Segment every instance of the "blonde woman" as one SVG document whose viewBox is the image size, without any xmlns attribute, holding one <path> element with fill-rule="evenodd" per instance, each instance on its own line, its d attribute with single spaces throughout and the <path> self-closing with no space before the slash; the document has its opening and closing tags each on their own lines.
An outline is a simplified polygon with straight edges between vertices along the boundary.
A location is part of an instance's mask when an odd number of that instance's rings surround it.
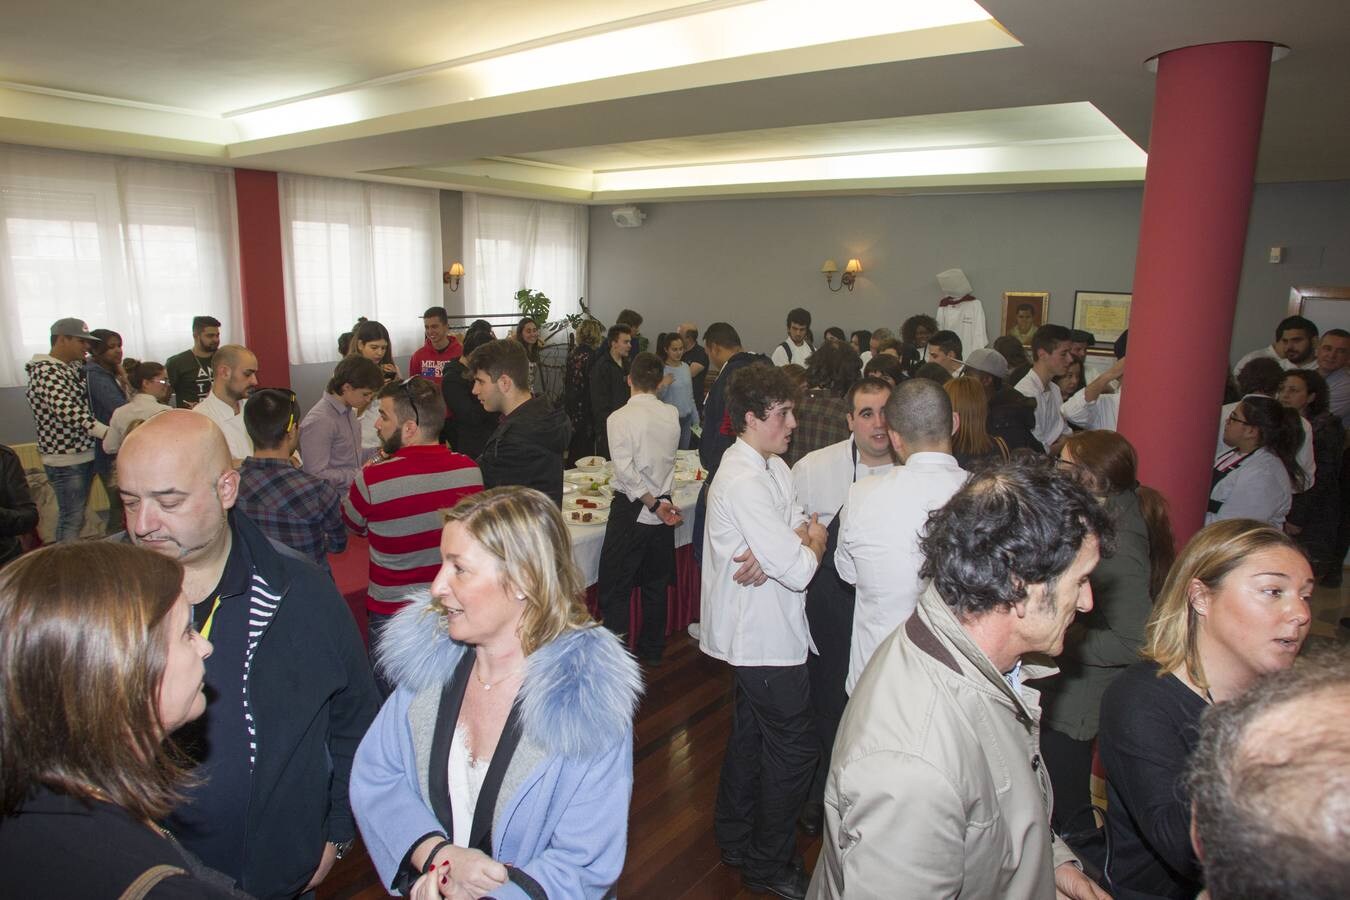
<svg viewBox="0 0 1350 900">
<path fill-rule="evenodd" d="M 432 604 L 411 604 L 392 621 L 377 650 L 377 663 L 398 686 L 359 747 L 351 781 L 353 808 L 372 859 L 386 888 L 423 900 L 444 896 L 514 898 L 533 896 L 600 898 L 612 889 L 623 867 L 632 776 L 632 719 L 641 688 L 636 663 L 611 632 L 594 624 L 580 599 L 585 585 L 572 559 L 569 535 L 556 505 L 541 492 L 521 487 L 500 487 L 464 499 L 448 513 L 441 541 L 442 567 L 431 587 Z"/>
<path fill-rule="evenodd" d="M 1309 631 L 1312 570 L 1302 550 L 1282 531 L 1253 520 L 1235 519 L 1212 523 L 1192 537 L 1168 575 L 1146 627 L 1143 661 L 1128 668 L 1107 690 L 1101 708 L 1099 747 L 1108 778 L 1108 826 L 1113 850 L 1107 873 L 1114 897 L 1192 898 L 1201 888 L 1201 873 L 1189 839 L 1191 809 L 1183 774 L 1196 743 L 1199 718 L 1208 706 L 1238 697 L 1261 676 L 1291 667 Z"/>
</svg>

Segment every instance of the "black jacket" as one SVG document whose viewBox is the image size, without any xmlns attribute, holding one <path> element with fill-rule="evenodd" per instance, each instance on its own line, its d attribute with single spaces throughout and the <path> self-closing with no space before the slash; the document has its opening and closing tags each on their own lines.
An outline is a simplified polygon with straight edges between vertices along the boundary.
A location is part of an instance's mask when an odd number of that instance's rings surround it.
<svg viewBox="0 0 1350 900">
<path fill-rule="evenodd" d="M 772 364 L 768 357 L 742 350 L 731 357 L 722 367 L 715 381 L 708 391 L 704 404 L 699 451 L 701 464 L 709 473 L 708 480 L 712 479 L 719 465 L 723 454 L 736 440 L 735 434 L 723 434 L 722 429 L 726 419 L 726 388 L 732 373 L 745 366 L 757 363 Z"/>
<path fill-rule="evenodd" d="M 299 554 L 267 538 L 245 515 L 232 510 L 228 516 L 234 539 L 243 542 L 256 576 L 266 582 L 267 593 L 278 595 L 277 610 L 260 637 L 249 676 L 249 701 L 258 738 L 247 819 L 241 888 L 260 898 L 292 897 L 300 893 L 318 865 L 326 842 L 342 843 L 357 835 L 348 799 L 349 776 L 355 751 L 380 706 L 368 658 L 351 612 L 329 576 Z"/>
<path fill-rule="evenodd" d="M 478 456 L 498 423 L 499 415 L 486 411 L 472 392 L 472 381 L 462 360 L 454 360 L 445 364 L 442 375 L 441 390 L 447 410 L 446 423 L 442 435 L 452 450 L 470 457 Z"/>
<path fill-rule="evenodd" d="M 502 417 L 477 460 L 486 488 L 507 485 L 522 485 L 540 490 L 561 507 L 562 494 L 563 452 L 570 440 L 571 424 L 564 411 L 553 408 L 544 398 L 534 398 L 525 402 L 510 414 Z"/>
<path fill-rule="evenodd" d="M 17 454 L 9 446 L 0 445 L 0 568 L 21 554 L 19 538 L 37 528 L 39 517 L 37 507 L 30 494 L 24 470 Z"/>
<path fill-rule="evenodd" d="M 600 455 L 608 456 L 607 419 L 612 413 L 626 404 L 631 395 L 631 391 L 627 383 L 628 367 L 616 364 L 606 348 L 598 354 L 592 366 L 590 377 L 591 414 L 594 425 L 597 445 Z"/>
<path fill-rule="evenodd" d="M 1036 401 L 1022 394 L 1014 388 L 1005 384 L 998 388 L 989 402 L 986 429 L 990 436 L 1002 438 L 1010 450 L 1030 449 L 1040 453 L 1045 452 L 1045 448 L 1034 436 Z"/>
<path fill-rule="evenodd" d="M 39 785 L 35 788 L 16 814 L 0 820 L 0 898 L 82 898 L 86 900 L 115 900 L 147 870 L 164 864 L 185 872 L 165 879 L 146 894 L 147 900 L 226 900 L 240 895 L 196 878 L 189 873 L 201 863 L 187 860 L 175 843 L 146 827 L 119 806 L 99 801 L 84 801 Z M 211 873 L 222 882 L 228 879 L 218 873 Z"/>
</svg>

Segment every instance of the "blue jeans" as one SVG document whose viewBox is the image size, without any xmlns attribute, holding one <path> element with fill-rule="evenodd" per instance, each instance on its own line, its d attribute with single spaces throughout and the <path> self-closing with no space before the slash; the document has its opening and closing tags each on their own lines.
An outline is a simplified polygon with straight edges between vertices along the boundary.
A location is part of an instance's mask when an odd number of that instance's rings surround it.
<svg viewBox="0 0 1350 900">
<path fill-rule="evenodd" d="M 56 534 L 56 543 L 70 542 L 78 539 L 82 528 L 92 480 L 94 463 L 89 462 L 68 466 L 44 466 L 47 477 L 56 495 L 59 513 Z"/>
</svg>

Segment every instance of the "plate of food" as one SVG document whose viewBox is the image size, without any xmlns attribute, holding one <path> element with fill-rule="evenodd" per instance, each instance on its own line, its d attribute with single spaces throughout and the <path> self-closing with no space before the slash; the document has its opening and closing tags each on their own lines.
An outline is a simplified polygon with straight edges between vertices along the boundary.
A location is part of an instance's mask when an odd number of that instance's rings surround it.
<svg viewBox="0 0 1350 900">
<path fill-rule="evenodd" d="M 605 470 L 608 462 L 606 458 L 599 456 L 589 456 L 578 459 L 575 464 L 575 467 L 578 471 L 586 473 L 597 473 Z"/>
<path fill-rule="evenodd" d="M 580 491 L 563 499 L 563 511 L 567 512 L 576 509 L 608 509 L 614 498 L 606 491 Z"/>
<path fill-rule="evenodd" d="M 609 515 L 609 509 L 583 509 L 564 510 L 564 520 L 571 525 L 596 525 L 605 523 Z"/>
</svg>

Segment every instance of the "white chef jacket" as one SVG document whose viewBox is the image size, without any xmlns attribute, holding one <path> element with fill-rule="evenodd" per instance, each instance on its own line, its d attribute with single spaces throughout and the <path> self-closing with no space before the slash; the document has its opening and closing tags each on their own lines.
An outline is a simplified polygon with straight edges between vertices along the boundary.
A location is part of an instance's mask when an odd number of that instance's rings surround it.
<svg viewBox="0 0 1350 900">
<path fill-rule="evenodd" d="M 701 582 L 701 619 L 700 648 L 704 653 L 737 666 L 787 666 L 803 664 L 813 647 L 805 613 L 805 591 L 819 563 L 793 529 L 808 519 L 794 500 L 792 476 L 786 464 L 776 455 L 766 459 L 740 437 L 725 453 L 708 491 Z M 732 577 L 742 564 L 733 560 L 749 547 L 769 580 L 758 586 L 738 585 Z"/>
<path fill-rule="evenodd" d="M 1248 518 L 1264 522 L 1277 529 L 1282 528 L 1291 506 L 1292 496 L 1290 480 L 1284 465 L 1274 453 L 1263 447 L 1250 454 L 1237 469 L 1226 476 L 1211 491 L 1210 500 L 1222 504 L 1218 512 L 1206 512 L 1205 525 L 1224 519 Z"/>
<path fill-rule="evenodd" d="M 213 389 L 191 410 L 196 413 L 202 414 L 216 423 L 224 434 L 232 458 L 241 460 L 253 455 L 253 443 L 245 427 L 243 417 L 244 402 L 240 402 L 240 409 L 237 413 L 224 401 L 217 396 Z"/>
<path fill-rule="evenodd" d="M 637 500 L 648 492 L 654 497 L 670 496 L 674 481 L 674 465 L 680 437 L 679 414 L 675 407 L 662 401 L 653 393 L 636 393 L 624 405 L 610 415 L 606 423 L 610 452 L 613 464 L 612 486 L 631 500 Z M 645 506 L 638 514 L 637 523 L 649 525 L 665 524 Z"/>
<path fill-rule="evenodd" d="M 1062 398 L 1057 385 L 1053 381 L 1043 386 L 1038 374 L 1032 369 L 1016 386 L 1016 390 L 1036 401 L 1034 436 L 1049 450 L 1052 443 L 1069 430 L 1062 413 Z"/>
<path fill-rule="evenodd" d="M 1088 430 L 1118 430 L 1117 426 L 1121 400 L 1121 392 L 1100 394 L 1097 400 L 1090 403 L 1085 400 L 1085 390 L 1080 390 L 1063 403 L 1061 411 L 1066 421 Z"/>
<path fill-rule="evenodd" d="M 977 299 L 973 299 L 946 306 L 939 306 L 935 317 L 939 330 L 951 330 L 959 336 L 962 343 L 963 355 L 988 345 L 986 322 L 982 303 Z"/>
<path fill-rule="evenodd" d="M 930 512 L 945 505 L 969 477 L 949 453 L 921 452 L 910 455 L 905 464 L 878 477 L 859 481 L 849 489 L 847 501 L 840 514 L 842 519 L 834 563 L 840 577 L 857 587 L 846 691 L 851 693 L 876 648 L 911 615 L 928 583 L 918 576 L 924 558 L 917 544 Z"/>
<path fill-rule="evenodd" d="M 890 462 L 874 467 L 865 465 L 857 456 L 853 436 L 804 455 L 791 469 L 796 492 L 796 501 L 807 517 L 817 513 L 819 523 L 827 526 L 845 502 L 850 485 L 867 477 L 883 474 L 895 467 Z"/>
</svg>

